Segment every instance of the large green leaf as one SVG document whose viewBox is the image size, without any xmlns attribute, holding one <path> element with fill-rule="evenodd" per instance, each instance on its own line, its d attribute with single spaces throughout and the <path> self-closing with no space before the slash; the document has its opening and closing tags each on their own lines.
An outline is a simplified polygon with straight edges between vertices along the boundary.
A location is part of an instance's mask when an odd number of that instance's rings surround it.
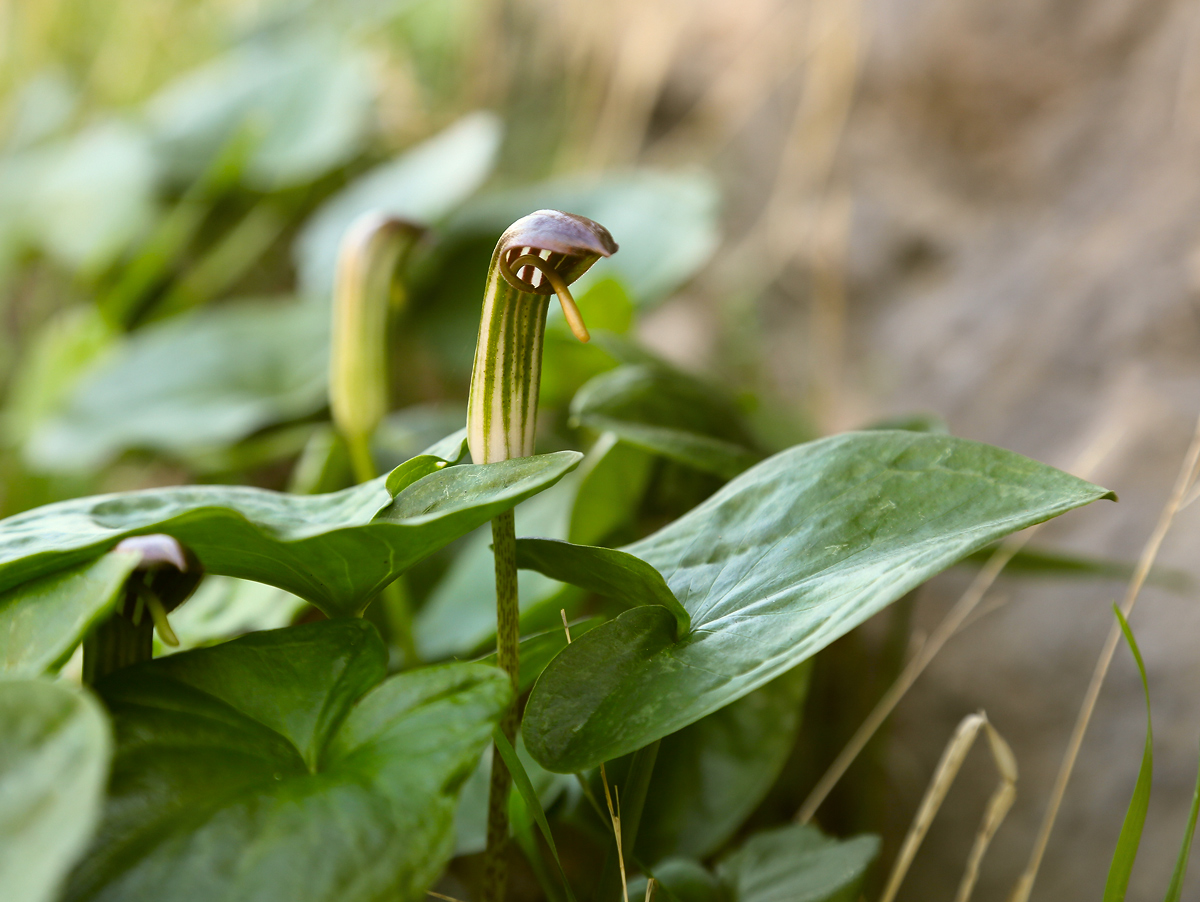
<svg viewBox="0 0 1200 902">
<path fill-rule="evenodd" d="M 646 170 L 602 177 L 589 184 L 576 178 L 528 186 L 483 196 L 469 203 L 448 225 L 449 232 L 461 234 L 497 234 L 517 218 L 535 209 L 548 208 L 573 212 L 605 224 L 622 249 L 619 255 L 600 261 L 576 283 L 574 290 L 583 293 L 595 283 L 615 276 L 630 292 L 635 301 L 643 305 L 657 302 L 676 290 L 707 263 L 718 239 L 716 189 L 711 179 L 701 174 L 670 174 Z"/>
<path fill-rule="evenodd" d="M 313 414 L 325 405 L 327 392 L 328 316 L 316 305 L 303 305 L 290 300 L 248 302 L 206 309 L 142 329 L 97 362 L 79 381 L 61 413 L 36 430 L 24 453 L 30 465 L 44 471 L 88 470 L 104 466 L 125 449 L 142 448 L 184 456 L 233 443 L 268 425 Z"/>
<path fill-rule="evenodd" d="M 719 390 L 684 374 L 658 364 L 626 365 L 594 377 L 575 396 L 571 404 L 572 421 L 600 431 L 612 432 L 625 442 L 695 468 L 728 479 L 749 468 L 762 458 L 751 447 L 753 442 L 735 405 L 723 396 Z"/>
<path fill-rule="evenodd" d="M 662 740 L 637 839 L 638 860 L 651 864 L 672 855 L 704 858 L 724 844 L 756 808 L 780 774 L 796 740 L 811 670 L 807 663 Z"/>
<path fill-rule="evenodd" d="M 717 868 L 718 876 L 732 902 L 855 902 L 858 898 L 867 869 L 880 850 L 878 837 L 865 835 L 842 841 L 825 836 L 811 825 L 791 825 L 755 834 L 739 849 L 721 860 Z"/>
<path fill-rule="evenodd" d="M 98 821 L 111 752 L 110 730 L 100 706 L 86 694 L 63 683 L 0 680 L 0 885 L 5 902 L 51 902 L 66 874 L 88 842 Z"/>
<path fill-rule="evenodd" d="M 565 541 L 539 538 L 526 538 L 517 540 L 517 567 L 530 569 L 631 606 L 650 604 L 664 606 L 676 619 L 678 637 L 686 636 L 690 630 L 690 617 L 666 584 L 659 572 L 638 557 L 617 549 L 573 544 Z"/>
<path fill-rule="evenodd" d="M 309 297 L 325 297 L 331 293 L 339 244 L 347 228 L 363 213 L 373 211 L 424 224 L 438 221 L 477 189 L 490 172 L 503 134 L 500 120 L 493 113 L 472 113 L 430 139 L 361 176 L 319 208 L 300 233 L 293 248 L 301 291 Z"/>
<path fill-rule="evenodd" d="M 0 674 L 7 676 L 37 676 L 64 662 L 91 627 L 112 610 L 123 589 L 126 579 L 141 560 L 140 554 L 114 551 L 94 560 L 20 584 L 0 594 Z"/>
<path fill-rule="evenodd" d="M 65 899 L 173 902 L 213 899 L 302 902 L 420 898 L 451 856 L 456 796 L 512 695 L 506 676 L 497 669 L 477 664 L 457 664 L 412 671 L 385 680 L 387 655 L 382 641 L 369 622 L 349 619 L 254 634 L 216 647 L 188 652 L 117 672 L 96 686 L 113 714 L 118 741 L 105 816 L 91 851 L 72 875 Z"/>
<path fill-rule="evenodd" d="M 516 509 L 517 535 L 538 535 L 589 543 L 603 539 L 609 530 L 629 516 L 639 497 L 644 475 L 636 475 L 621 490 L 613 491 L 611 486 L 630 459 L 626 449 L 608 437 L 597 441 L 578 470 L 557 486 Z M 494 637 L 496 628 L 495 574 L 490 528 L 484 527 L 470 537 L 415 619 L 415 637 L 423 659 L 430 660 L 472 653 Z M 549 576 L 523 569 L 518 576 L 519 603 L 523 618 L 557 623 L 558 609 L 567 606 L 562 584 Z M 573 514 L 581 500 L 589 517 L 577 520 Z M 549 609 L 551 618 L 541 617 Z"/>
<path fill-rule="evenodd" d="M 320 607 L 329 616 L 357 616 L 383 587 L 422 558 L 558 481 L 580 461 L 582 454 L 566 451 L 491 464 L 448 467 L 418 480 L 392 499 L 385 488 L 388 476 L 330 495 L 299 496 L 246 487 L 184 486 L 70 500 L 37 509 L 0 521 L 0 591 L 96 557 L 127 535 L 166 532 L 194 551 L 207 571 L 278 586 Z"/>
<path fill-rule="evenodd" d="M 244 180 L 254 188 L 269 191 L 306 182 L 345 162 L 360 151 L 371 125 L 375 88 L 371 74 L 371 63 L 365 52 L 330 39 L 312 34 L 282 39 L 251 40 L 166 86 L 147 104 L 147 119 L 172 174 L 181 179 L 193 179 L 203 173 L 226 146 L 244 136 L 252 148 L 244 168 Z"/>
<path fill-rule="evenodd" d="M 692 633 L 676 642 L 674 617 L 659 606 L 636 607 L 578 640 L 551 662 L 532 692 L 525 714 L 524 732 L 530 753 L 551 771 L 577 771 L 632 751 L 700 719 L 784 673 L 956 560 L 1008 533 L 1038 523 L 1112 493 L 1009 451 L 949 436 L 903 432 L 861 432 L 837 436 L 789 448 L 754 467 L 687 514 L 651 536 L 624 548 L 657 568 L 691 617 Z"/>
</svg>

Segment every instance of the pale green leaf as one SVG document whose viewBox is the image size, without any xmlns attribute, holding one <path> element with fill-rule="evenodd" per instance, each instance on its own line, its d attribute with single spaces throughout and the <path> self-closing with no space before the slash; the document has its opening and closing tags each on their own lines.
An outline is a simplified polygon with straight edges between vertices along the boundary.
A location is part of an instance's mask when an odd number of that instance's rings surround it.
<svg viewBox="0 0 1200 902">
<path fill-rule="evenodd" d="M 111 754 L 110 728 L 101 707 L 89 695 L 66 684 L 44 681 L 0 680 L 0 884 L 5 902 L 50 902 L 57 897 L 60 884 L 89 841 L 99 817 Z"/>
</svg>

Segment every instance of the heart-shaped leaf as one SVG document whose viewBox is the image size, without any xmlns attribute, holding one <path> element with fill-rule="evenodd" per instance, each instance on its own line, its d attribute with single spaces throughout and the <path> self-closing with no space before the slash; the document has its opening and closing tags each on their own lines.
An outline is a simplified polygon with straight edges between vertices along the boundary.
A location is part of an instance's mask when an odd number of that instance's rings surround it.
<svg viewBox="0 0 1200 902">
<path fill-rule="evenodd" d="M 795 743 L 812 668 L 806 663 L 725 707 L 662 739 L 637 838 L 638 859 L 651 864 L 670 856 L 707 857 L 726 842 L 764 798 L 782 770 Z"/>
<path fill-rule="evenodd" d="M 842 841 L 825 836 L 816 828 L 809 825 L 791 825 L 754 834 L 738 850 L 722 859 L 717 868 L 717 875 L 733 902 L 853 902 L 858 898 L 867 869 L 879 852 L 879 837 L 865 835 Z"/>
<path fill-rule="evenodd" d="M 385 680 L 387 652 L 375 629 L 363 620 L 323 622 L 255 634 L 211 648 L 184 653 L 116 672 L 96 686 L 112 712 L 118 739 L 108 806 L 95 843 L 69 883 L 65 899 L 173 902 L 216 899 L 310 902 L 419 898 L 438 875 L 453 848 L 453 819 L 458 789 L 477 761 L 512 693 L 506 677 L 497 669 L 477 664 L 455 664 L 407 672 Z"/>
<path fill-rule="evenodd" d="M 565 451 L 492 464 L 449 467 L 421 478 L 392 499 L 385 488 L 386 476 L 332 495 L 300 496 L 246 487 L 184 486 L 78 499 L 53 504 L 0 521 L 0 591 L 94 558 L 128 535 L 151 533 L 170 534 L 193 551 L 207 571 L 278 586 L 314 604 L 330 616 L 356 616 L 393 579 L 424 557 L 554 483 L 576 466 L 583 455 Z"/>
<path fill-rule="evenodd" d="M 99 817 L 111 752 L 110 728 L 100 707 L 90 696 L 63 683 L 43 681 L 0 680 L 0 884 L 5 902 L 48 902 L 56 897 L 60 883 L 91 837 Z"/>
<path fill-rule="evenodd" d="M 140 560 L 140 555 L 126 552 L 112 552 L 89 562 L 62 570 L 18 585 L 0 594 L 0 672 L 7 676 L 37 676 L 63 663 L 90 628 L 114 607 L 128 577 Z"/>
<path fill-rule="evenodd" d="M 571 415 L 574 421 L 600 431 L 612 432 L 625 442 L 703 471 L 729 479 L 746 470 L 762 458 L 751 447 L 753 442 L 736 407 L 715 388 L 664 366 L 648 364 L 626 365 L 594 377 L 575 395 L 571 405 Z"/>
<path fill-rule="evenodd" d="M 1008 451 L 944 435 L 883 431 L 845 434 L 793 447 L 772 457 L 738 477 L 698 507 L 646 539 L 624 548 L 657 568 L 691 617 L 692 633 L 676 642 L 674 617 L 658 605 L 634 608 L 575 642 L 551 662 L 531 694 L 523 727 L 530 754 L 550 770 L 572 773 L 628 753 L 700 719 L 784 673 L 953 562 L 1000 537 L 1112 494 L 1104 489 Z"/>
</svg>

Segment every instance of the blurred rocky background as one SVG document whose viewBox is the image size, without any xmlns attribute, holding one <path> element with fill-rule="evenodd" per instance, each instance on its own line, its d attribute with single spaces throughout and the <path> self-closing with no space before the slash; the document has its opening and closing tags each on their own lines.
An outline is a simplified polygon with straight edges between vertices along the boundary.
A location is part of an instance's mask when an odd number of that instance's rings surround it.
<svg viewBox="0 0 1200 902">
<path fill-rule="evenodd" d="M 419 141 L 460 128 L 428 154 L 445 162 L 447 182 L 409 210 L 440 222 L 484 183 L 494 200 L 458 214 L 445 234 L 487 237 L 505 189 L 558 184 L 528 197 L 571 200 L 562 178 L 588 194 L 631 257 L 659 232 L 692 236 L 649 256 L 683 261 L 634 301 L 640 338 L 675 363 L 735 387 L 777 445 L 918 410 L 942 416 L 954 433 L 1004 446 L 1068 469 L 1095 458 L 1090 476 L 1122 496 L 1054 523 L 1038 542 L 1095 556 L 1136 559 L 1166 499 L 1200 405 L 1200 5 L 1177 0 L 518 0 L 257 0 L 37 0 L 0 8 L 3 147 L 0 188 L 6 513 L 84 491 L 202 478 L 279 483 L 309 437 L 325 388 L 311 368 L 325 346 L 298 313 L 283 344 L 310 348 L 295 373 L 258 343 L 253 325 L 210 325 L 215 371 L 229 373 L 227 354 L 263 361 L 259 372 L 237 374 L 220 398 L 164 388 L 179 351 L 138 351 L 162 321 L 230 298 L 323 293 L 316 213 L 332 222 L 391 183 L 368 183 L 355 202 L 340 194 Z M 981 707 L 1013 745 L 1021 770 L 1017 803 L 985 863 L 976 899 L 1003 900 L 1026 862 L 1061 755 L 1122 585 L 1000 579 L 982 618 L 953 640 L 900 706 L 882 745 L 882 777 L 873 804 L 821 815 L 846 827 L 885 831 L 894 849 L 958 720 Z M 1156 724 L 1155 794 L 1131 890 L 1135 899 L 1164 892 L 1188 806 L 1200 731 L 1200 615 L 1195 592 L 1149 587 L 1132 621 L 1147 659 Z M 1136 670 L 1119 650 L 1033 893 L 1036 900 L 1098 897 L 1137 770 L 1145 722 Z M 902 899 L 951 899 L 994 774 L 978 749 L 918 857 Z M 401 347 L 429 365 L 397 390 L 401 403 L 436 403 L 462 389 L 461 333 L 473 345 L 473 308 L 453 319 L 432 288 Z M 961 593 L 970 574 L 954 572 L 920 591 L 912 617 L 917 639 Z M 1194 574 L 1200 506 L 1182 512 L 1160 561 Z M 655 192 L 612 193 L 612 178 L 655 179 Z M 620 212 L 649 222 L 650 235 L 621 231 Z M 150 381 L 128 359 L 163 354 Z"/>
</svg>

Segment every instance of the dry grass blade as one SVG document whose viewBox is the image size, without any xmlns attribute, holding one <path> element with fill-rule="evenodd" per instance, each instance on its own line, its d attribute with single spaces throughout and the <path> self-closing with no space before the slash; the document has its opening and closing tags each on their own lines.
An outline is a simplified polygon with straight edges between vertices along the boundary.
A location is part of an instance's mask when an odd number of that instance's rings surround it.
<svg viewBox="0 0 1200 902">
<path fill-rule="evenodd" d="M 651 902 L 652 896 L 656 883 L 656 879 L 652 877 L 648 879 L 644 896 L 644 902 Z"/>
<path fill-rule="evenodd" d="M 426 895 L 442 900 L 445 902 L 461 902 L 463 901 L 450 896 L 433 891 L 427 891 Z"/>
<path fill-rule="evenodd" d="M 993 553 L 960 598 L 910 659 L 895 682 L 891 685 L 807 797 L 796 815 L 796 822 L 808 823 L 837 783 L 914 683 L 950 638 L 963 628 L 997 578 L 1012 558 L 1036 533 L 1040 526 L 1034 526 L 1010 537 Z M 1104 429 L 1087 447 L 1070 470 L 1085 479 L 1112 450 L 1122 434 L 1117 429 Z"/>
<path fill-rule="evenodd" d="M 560 609 L 560 614 L 566 637 L 567 644 L 571 644 L 572 640 L 569 628 L 567 617 L 564 609 Z"/>
<path fill-rule="evenodd" d="M 1076 760 L 1105 678 L 1121 636 L 1120 624 L 1116 622 L 1110 630 L 1083 701 L 1051 794 L 1050 800 L 1029 861 L 1010 897 L 1010 902 L 1027 902 L 1043 857 Z M 1120 608 L 1122 615 L 1128 619 L 1172 523 L 1196 481 L 1200 460 L 1200 420 L 1198 418 L 1195 432 L 1181 467 L 1173 490 L 1160 515 L 1159 520 L 1145 546 Z"/>
<path fill-rule="evenodd" d="M 616 845 L 624 902 L 629 902 L 626 873 L 623 857 L 623 850 L 620 811 L 619 788 L 614 786 L 613 792 L 616 796 L 616 805 L 614 809 L 613 798 L 610 794 L 605 769 L 602 762 L 600 769 L 608 810 L 612 823 Z"/>
<path fill-rule="evenodd" d="M 968 902 L 978 876 L 979 866 L 994 835 L 1015 799 L 1017 772 L 1016 761 L 1008 744 L 990 724 L 982 711 L 963 719 L 946 748 L 902 846 L 880 902 L 892 902 L 915 856 L 976 738 L 982 729 L 986 732 L 992 757 L 1000 776 L 1000 781 L 987 806 L 956 897 L 956 902 Z"/>
</svg>

